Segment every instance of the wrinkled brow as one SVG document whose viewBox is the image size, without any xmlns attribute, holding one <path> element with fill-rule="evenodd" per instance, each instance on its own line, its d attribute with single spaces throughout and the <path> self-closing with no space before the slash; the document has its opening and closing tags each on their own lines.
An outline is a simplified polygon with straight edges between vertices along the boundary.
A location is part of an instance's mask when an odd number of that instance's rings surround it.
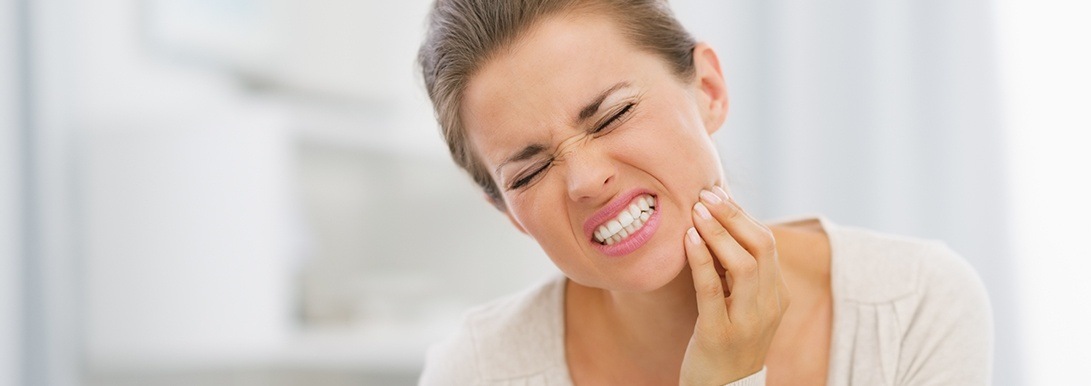
<svg viewBox="0 0 1091 386">
<path fill-rule="evenodd" d="M 502 167 L 509 163 L 523 161 L 531 158 L 547 150 L 546 147 L 540 144 L 532 144 L 525 147 L 517 153 L 507 159 L 498 166 L 495 170 L 495 174 L 499 175 Z"/>
<path fill-rule="evenodd" d="M 574 126 L 578 126 L 593 116 L 599 109 L 607 97 L 613 93 L 623 88 L 630 86 L 630 83 L 626 81 L 621 81 L 604 90 L 597 95 L 580 110 L 575 120 Z M 504 160 L 495 170 L 495 174 L 499 176 L 501 168 L 509 163 L 523 161 L 531 158 L 547 150 L 545 145 L 539 144 L 532 144 L 525 147 L 513 155 Z"/>
<path fill-rule="evenodd" d="M 603 91 L 583 107 L 578 114 L 575 122 L 577 126 L 593 116 L 598 110 L 605 99 L 611 94 L 616 91 L 629 86 L 629 82 L 621 81 Z"/>
</svg>

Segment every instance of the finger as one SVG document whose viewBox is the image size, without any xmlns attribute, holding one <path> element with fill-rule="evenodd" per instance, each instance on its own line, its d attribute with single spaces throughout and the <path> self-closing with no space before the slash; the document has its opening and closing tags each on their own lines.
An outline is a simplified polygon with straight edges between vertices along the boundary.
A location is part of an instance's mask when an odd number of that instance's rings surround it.
<svg viewBox="0 0 1091 386">
<path fill-rule="evenodd" d="M 709 205 L 710 210 L 717 219 L 721 220 L 732 235 L 736 236 L 737 241 L 752 254 L 757 261 L 761 288 L 771 290 L 778 279 L 780 270 L 775 239 L 770 229 L 743 210 L 735 200 L 731 199 L 723 189 L 717 186 L 712 188 L 716 194 L 705 194 L 701 197 L 703 201 L 721 198 L 720 202 Z"/>
<path fill-rule="evenodd" d="M 772 280 L 776 281 L 776 286 L 777 302 L 782 313 L 788 308 L 791 302 L 791 292 L 783 279 L 782 273 L 780 269 L 778 253 L 773 253 L 771 258 L 761 256 L 757 256 L 759 268 L 759 275 L 767 280 L 769 276 L 773 276 Z M 720 197 L 726 201 L 738 207 L 737 203 L 725 189 L 719 186 L 714 186 L 713 191 Z M 740 209 L 742 213 L 748 217 L 751 222 L 757 224 L 763 228 L 768 229 L 747 212 Z M 776 252 L 775 238 L 774 236 L 772 250 Z"/>
<path fill-rule="evenodd" d="M 684 243 L 686 253 L 693 279 L 698 304 L 699 318 L 703 318 L 713 325 L 721 325 L 729 321 L 725 305 L 723 289 L 714 265 L 713 257 L 696 230 L 691 227 L 687 232 Z"/>
<path fill-rule="evenodd" d="M 722 264 L 726 271 L 726 276 L 730 277 L 732 282 L 731 297 L 735 299 L 746 299 L 745 303 L 752 303 L 758 287 L 757 266 L 756 261 L 735 239 L 709 212 L 706 206 L 699 202 L 694 207 L 693 213 L 695 227 L 716 259 Z M 729 309 L 729 315 L 736 315 L 733 311 Z"/>
<path fill-rule="evenodd" d="M 703 191 L 700 198 L 705 202 L 710 211 L 736 239 L 739 243 L 756 258 L 771 257 L 775 251 L 775 241 L 769 228 L 755 219 L 747 213 L 719 186 L 713 188 L 716 192 Z"/>
<path fill-rule="evenodd" d="M 775 246 L 775 240 L 770 230 L 744 211 L 734 200 L 730 199 L 722 188 L 714 187 L 715 194 L 711 191 L 704 191 L 700 193 L 701 201 L 706 204 L 711 213 L 734 238 L 752 257 L 756 262 L 757 276 L 756 280 L 757 294 L 754 300 L 768 309 L 782 310 L 779 281 L 779 268 Z"/>
<path fill-rule="evenodd" d="M 743 220 L 740 220 L 738 230 L 731 230 L 740 234 L 740 241 L 747 250 L 752 252 L 757 261 L 758 274 L 762 279 L 763 288 L 771 288 L 770 284 L 777 284 L 776 290 L 784 289 L 782 276 L 780 270 L 779 254 L 777 252 L 777 240 L 771 230 L 740 207 L 738 201 L 728 200 L 727 205 L 742 215 Z"/>
</svg>

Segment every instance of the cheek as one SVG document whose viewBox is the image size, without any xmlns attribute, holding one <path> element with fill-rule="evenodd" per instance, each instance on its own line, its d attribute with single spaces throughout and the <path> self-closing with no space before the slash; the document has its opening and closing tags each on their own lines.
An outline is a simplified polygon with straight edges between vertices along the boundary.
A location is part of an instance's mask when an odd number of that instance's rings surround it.
<svg viewBox="0 0 1091 386">
<path fill-rule="evenodd" d="M 549 242 L 556 239 L 558 230 L 562 230 L 568 228 L 564 225 L 568 220 L 568 215 L 564 212 L 565 204 L 559 201 L 565 198 L 564 192 L 560 189 L 557 181 L 550 175 L 522 193 L 510 195 L 509 208 L 526 231 L 544 247 L 548 247 Z"/>
<path fill-rule="evenodd" d="M 697 187 L 693 193 L 695 197 L 700 187 L 709 186 L 719 181 L 721 173 L 718 154 L 708 134 L 696 123 L 679 116 L 671 116 L 666 119 L 644 121 L 640 127 L 632 127 L 632 132 L 621 134 L 616 142 L 619 157 L 634 165 L 638 165 L 656 178 L 691 184 Z"/>
</svg>

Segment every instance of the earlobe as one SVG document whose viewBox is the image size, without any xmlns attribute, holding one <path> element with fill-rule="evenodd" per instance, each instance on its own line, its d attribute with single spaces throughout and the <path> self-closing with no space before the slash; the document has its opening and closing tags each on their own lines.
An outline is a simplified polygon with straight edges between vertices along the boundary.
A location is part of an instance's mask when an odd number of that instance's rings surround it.
<svg viewBox="0 0 1091 386">
<path fill-rule="evenodd" d="M 728 97 L 726 85 L 717 55 L 711 47 L 705 43 L 698 43 L 694 49 L 693 56 L 695 72 L 695 85 L 698 89 L 701 114 L 708 133 L 712 134 L 720 128 L 726 119 L 728 108 Z"/>
</svg>

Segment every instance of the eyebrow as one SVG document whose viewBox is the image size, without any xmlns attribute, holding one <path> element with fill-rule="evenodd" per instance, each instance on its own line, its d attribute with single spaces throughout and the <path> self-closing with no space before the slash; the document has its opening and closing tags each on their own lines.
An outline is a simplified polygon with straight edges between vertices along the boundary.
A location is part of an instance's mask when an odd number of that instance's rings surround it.
<svg viewBox="0 0 1091 386">
<path fill-rule="evenodd" d="M 507 159 L 498 166 L 495 170 L 495 175 L 500 175 L 500 171 L 502 167 L 509 163 L 523 161 L 529 159 L 546 150 L 545 146 L 540 144 L 533 144 L 525 147 L 520 151 Z"/>
<path fill-rule="evenodd" d="M 613 93 L 623 88 L 630 86 L 630 83 L 626 81 L 621 81 L 606 89 L 601 92 L 581 109 L 580 109 L 575 121 L 575 125 L 577 126 L 593 116 L 599 109 L 607 97 Z M 546 147 L 541 144 L 531 144 L 504 160 L 495 170 L 495 174 L 499 175 L 502 167 L 509 163 L 523 161 L 531 158 L 545 151 Z"/>
</svg>

